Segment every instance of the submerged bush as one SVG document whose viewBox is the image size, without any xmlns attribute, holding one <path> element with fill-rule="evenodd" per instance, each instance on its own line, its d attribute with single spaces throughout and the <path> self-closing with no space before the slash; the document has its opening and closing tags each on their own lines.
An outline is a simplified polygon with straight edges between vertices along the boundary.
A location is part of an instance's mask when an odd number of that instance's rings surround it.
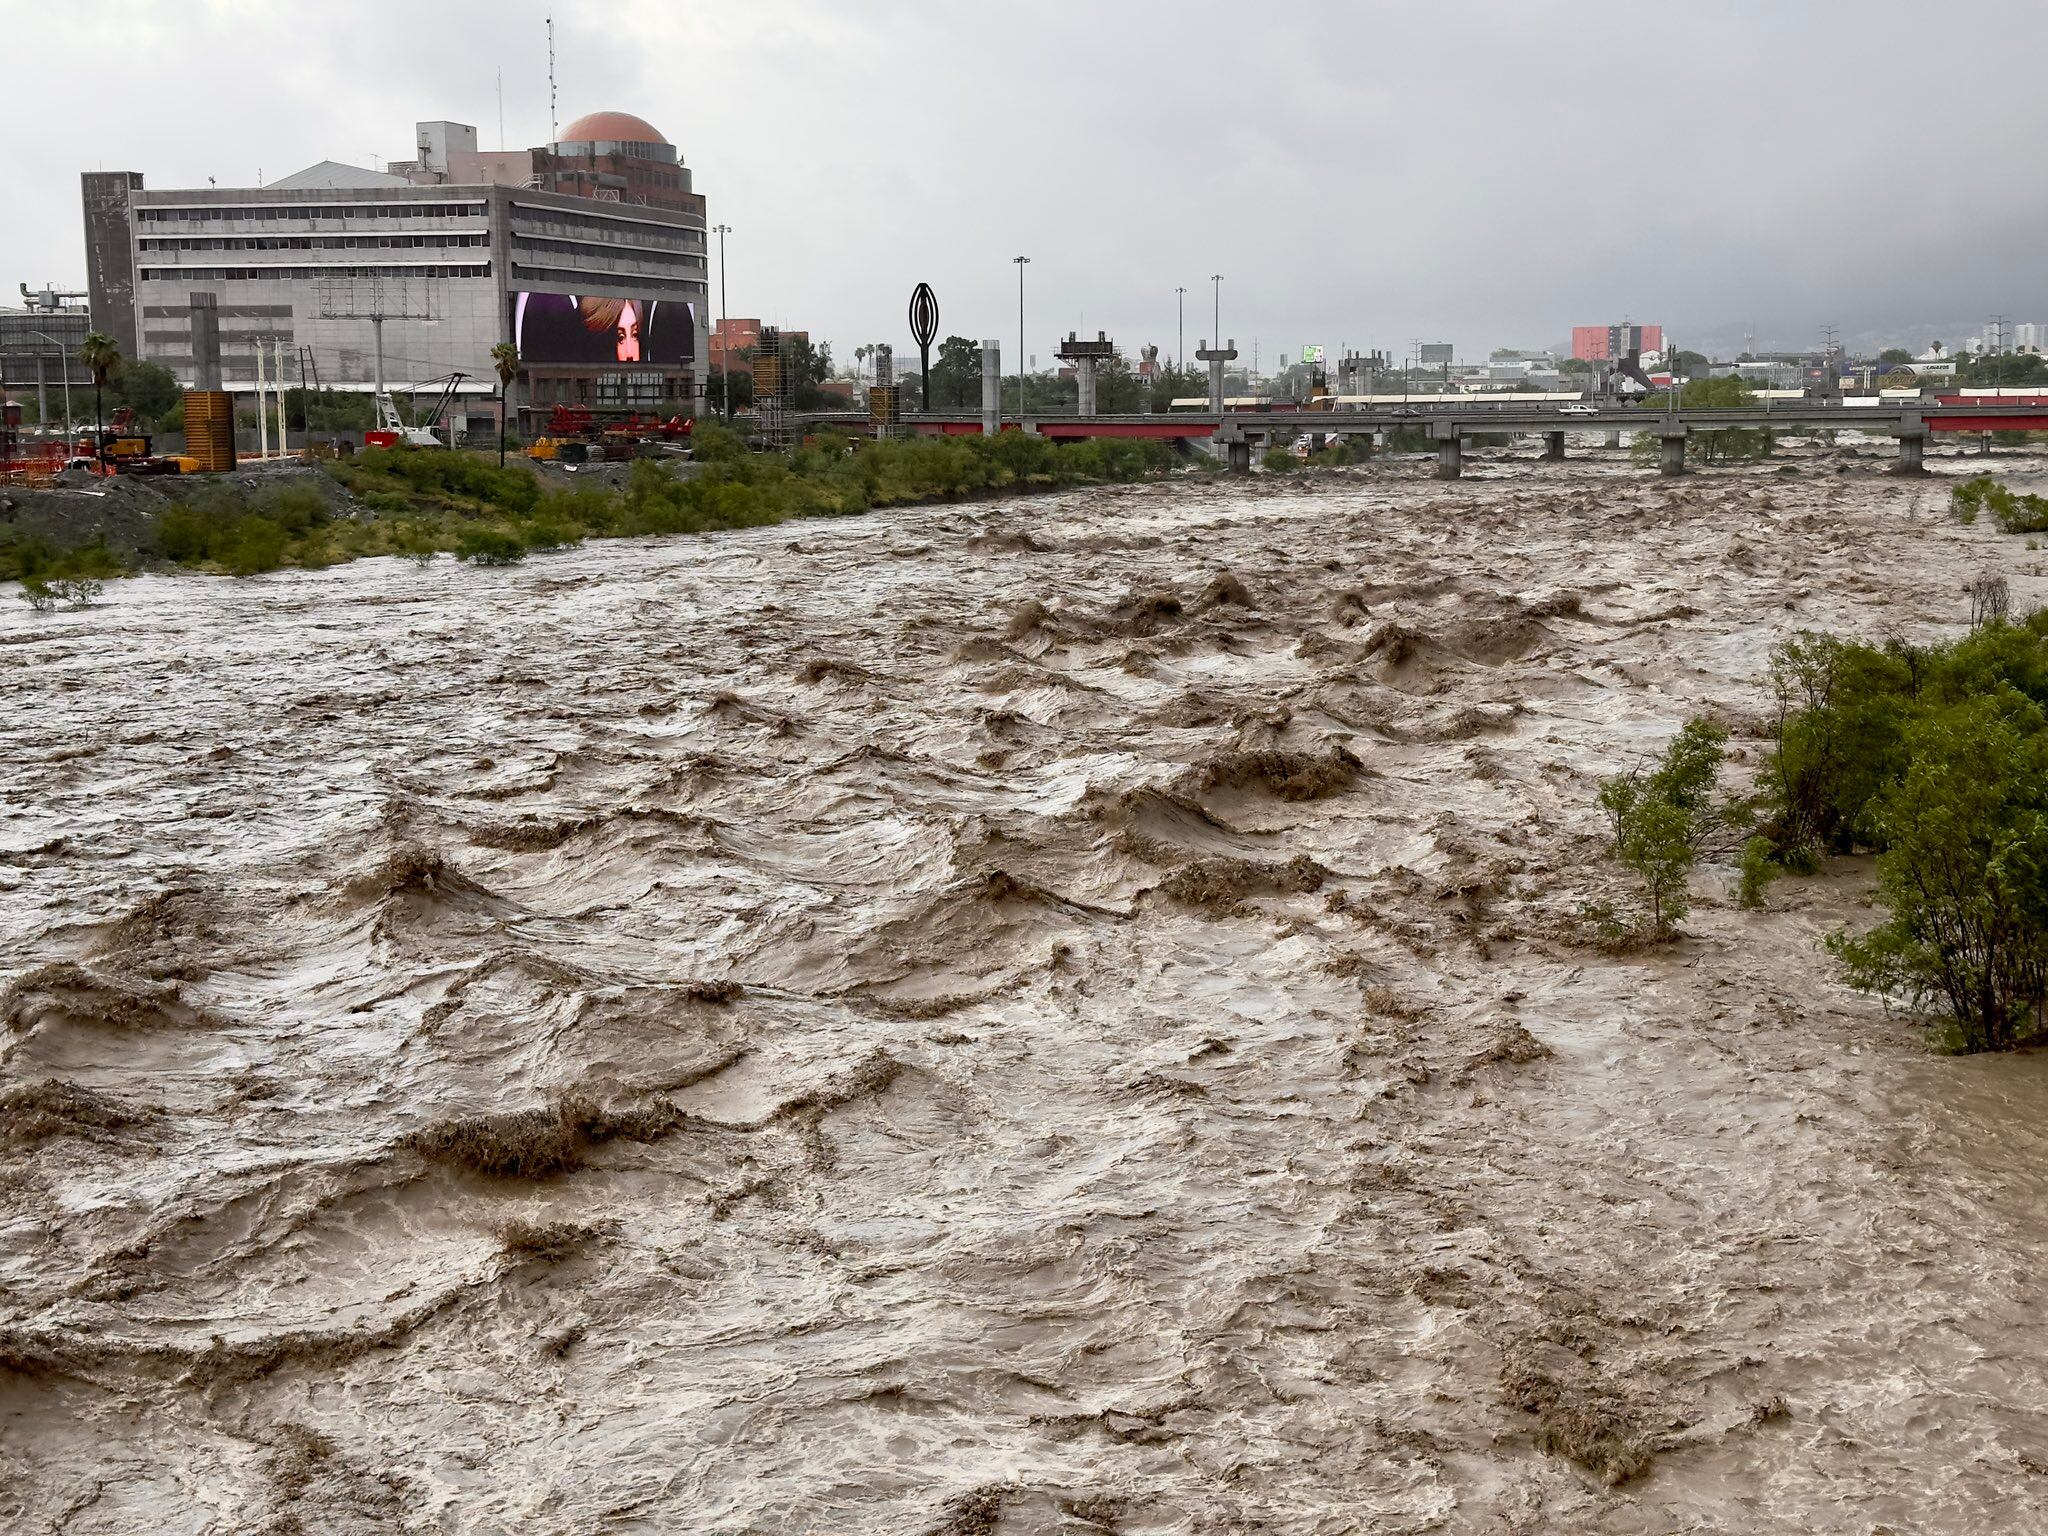
<svg viewBox="0 0 2048 1536">
<path fill-rule="evenodd" d="M 456 543 L 457 559 L 480 566 L 506 566 L 523 560 L 528 547 L 519 535 L 502 527 L 476 523 L 461 530 Z"/>
<path fill-rule="evenodd" d="M 1951 493 L 1951 509 L 1960 522 L 1974 523 L 1980 510 L 1989 510 L 2006 533 L 2036 533 L 2048 531 L 2048 499 L 2034 494 L 2016 493 L 1987 475 L 1978 475 L 1953 487 Z"/>
<path fill-rule="evenodd" d="M 1722 727 L 1697 718 L 1684 724 L 1653 769 L 1629 771 L 1603 781 L 1599 799 L 1610 820 L 1612 854 L 1643 880 L 1644 932 L 1650 938 L 1664 938 L 1687 913 L 1686 880 L 1704 841 L 1723 820 L 1712 795 L 1727 734 Z"/>
<path fill-rule="evenodd" d="M 1917 1010 L 1935 1004 L 1945 1017 L 1941 1043 L 1965 1052 L 2008 1048 L 2040 1034 L 2048 988 L 2048 733 L 2039 704 L 2011 697 L 1980 697 L 1919 719 L 1906 731 L 1906 772 L 1881 790 L 1873 820 L 1886 846 L 1879 859 L 1880 894 L 1891 912 L 1886 922 L 1857 939 L 1838 934 L 1830 942 L 1854 985 L 1901 997 Z"/>
<path fill-rule="evenodd" d="M 1890 915 L 1872 933 L 1830 941 L 1853 983 L 1936 1015 L 1941 1043 L 1959 1050 L 2001 1049 L 2039 1036 L 2048 981 L 2048 613 L 2037 612 L 2017 624 L 1989 615 L 1967 636 L 1941 646 L 1873 646 L 1802 634 L 1773 653 L 1773 685 L 1779 701 L 1777 741 L 1763 777 L 1770 813 L 1759 832 L 1768 849 L 1745 857 L 1745 888 L 1751 860 L 1788 869 L 1812 866 L 1822 854 L 1867 849 L 1877 853 L 1879 895 Z"/>
</svg>

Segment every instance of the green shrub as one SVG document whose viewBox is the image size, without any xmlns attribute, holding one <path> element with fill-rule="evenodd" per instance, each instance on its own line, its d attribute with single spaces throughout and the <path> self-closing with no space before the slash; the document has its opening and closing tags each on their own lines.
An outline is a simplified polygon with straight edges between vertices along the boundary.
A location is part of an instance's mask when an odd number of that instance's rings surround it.
<svg viewBox="0 0 2048 1536">
<path fill-rule="evenodd" d="M 216 556 L 229 573 L 238 577 L 245 577 L 277 569 L 282 565 L 288 537 L 285 529 L 267 517 L 251 515 L 238 521 L 230 535 L 216 551 Z"/>
<path fill-rule="evenodd" d="M 492 458 L 451 450 L 395 447 L 365 449 L 345 465 L 337 464 L 333 471 L 354 489 L 359 486 L 369 490 L 401 488 L 451 506 L 475 505 L 520 514 L 530 511 L 541 497 L 541 487 L 533 472 L 518 464 L 499 468 Z"/>
<path fill-rule="evenodd" d="M 1687 912 L 1686 879 L 1702 845 L 1723 818 L 1712 797 L 1726 738 L 1725 729 L 1697 718 L 1683 725 L 1652 772 L 1633 770 L 1603 781 L 1599 799 L 1609 818 L 1614 856 L 1643 880 L 1645 934 L 1653 939 L 1667 936 Z"/>
<path fill-rule="evenodd" d="M 1745 884 L 1752 867 L 1810 868 L 1822 853 L 1868 848 L 1878 853 L 1879 894 L 1890 916 L 1868 935 L 1830 940 L 1852 983 L 1938 1013 L 1942 1043 L 1961 1050 L 2000 1049 L 2038 1036 L 2048 977 L 2048 611 L 2015 622 L 1995 618 L 1942 646 L 1873 646 L 1802 634 L 1773 652 L 1773 685 L 1779 701 L 1777 742 L 1763 776 L 1771 814 L 1759 832 L 1767 851 L 1744 850 Z"/>
<path fill-rule="evenodd" d="M 480 566 L 502 566 L 514 564 L 524 559 L 528 548 L 520 536 L 504 528 L 492 525 L 476 524 L 464 528 L 457 537 L 456 554 L 458 559 Z"/>
<path fill-rule="evenodd" d="M 1937 1005 L 1943 1016 L 1941 1043 L 1955 1050 L 2006 1049 L 2040 1035 L 2048 989 L 2048 728 L 2038 703 L 2009 694 L 1976 698 L 1919 720 L 1906 733 L 1908 768 L 1879 795 L 1875 821 L 1886 846 L 1878 861 L 1880 893 L 1891 913 L 1887 921 L 1859 939 L 1837 934 L 1829 943 L 1854 985 L 1903 998 L 1916 1009 Z"/>
<path fill-rule="evenodd" d="M 584 535 L 579 527 L 557 517 L 543 515 L 530 519 L 519 527 L 519 537 L 528 550 L 550 550 L 580 544 Z"/>
<path fill-rule="evenodd" d="M 38 576 L 21 577 L 18 595 L 34 612 L 43 613 L 54 611 L 61 599 L 50 583 Z"/>
<path fill-rule="evenodd" d="M 1739 864 L 1738 904 L 1745 909 L 1758 909 L 1765 905 L 1765 891 L 1770 883 L 1786 872 L 1784 866 L 1772 859 L 1773 849 L 1768 837 L 1753 834 L 1744 843 Z"/>
<path fill-rule="evenodd" d="M 1275 445 L 1266 449 L 1261 458 L 1261 467 L 1269 472 L 1280 473 L 1292 472 L 1300 467 L 1300 462 L 1291 449 Z"/>
<path fill-rule="evenodd" d="M 2029 534 L 2048 531 L 2048 499 L 2037 495 L 2016 493 L 1987 475 L 1978 475 L 1957 485 L 1951 490 L 1951 510 L 1960 522 L 1974 523 L 1980 509 L 1989 509 L 2004 532 Z"/>
</svg>

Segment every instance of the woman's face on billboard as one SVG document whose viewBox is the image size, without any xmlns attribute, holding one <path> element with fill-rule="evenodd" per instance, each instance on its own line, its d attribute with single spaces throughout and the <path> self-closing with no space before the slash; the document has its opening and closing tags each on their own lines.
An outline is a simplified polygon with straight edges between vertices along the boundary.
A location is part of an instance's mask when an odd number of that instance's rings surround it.
<svg viewBox="0 0 2048 1536">
<path fill-rule="evenodd" d="M 637 362 L 641 360 L 641 318 L 637 304 L 628 301 L 621 306 L 616 332 L 617 348 L 617 360 L 624 362 Z"/>
</svg>

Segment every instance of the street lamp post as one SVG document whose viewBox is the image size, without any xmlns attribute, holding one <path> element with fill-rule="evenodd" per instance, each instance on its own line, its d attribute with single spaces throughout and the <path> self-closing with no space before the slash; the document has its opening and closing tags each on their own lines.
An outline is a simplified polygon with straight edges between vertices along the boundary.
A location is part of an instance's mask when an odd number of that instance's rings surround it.
<svg viewBox="0 0 2048 1536">
<path fill-rule="evenodd" d="M 732 227 L 722 223 L 714 228 L 719 240 L 721 315 L 719 328 L 722 334 L 720 353 L 721 400 L 726 421 L 730 424 L 732 417 L 730 370 L 731 355 L 730 348 L 729 314 L 727 308 L 725 236 Z"/>
<path fill-rule="evenodd" d="M 1185 372 L 1184 332 L 1185 326 L 1184 318 L 1186 286 L 1176 286 L 1178 314 L 1177 337 L 1176 371 Z"/>
<path fill-rule="evenodd" d="M 1025 417 L 1025 320 L 1024 269 L 1031 259 L 1020 254 L 1013 259 L 1017 267 L 1019 279 L 1019 347 L 1017 361 L 1019 376 L 1019 395 L 1018 399 L 1019 429 L 1023 429 Z"/>
<path fill-rule="evenodd" d="M 1220 320 L 1220 284 L 1223 279 L 1222 274 L 1211 274 L 1213 300 L 1212 331 L 1215 338 L 1211 345 L 1222 347 Z"/>
<path fill-rule="evenodd" d="M 64 346 L 46 333 L 31 329 L 28 333 L 49 343 L 58 350 L 63 369 L 63 390 L 66 424 L 65 428 L 66 460 L 70 457 L 73 439 L 73 421 L 69 388 L 69 352 Z M 47 423 L 43 421 L 42 426 L 46 428 Z"/>
</svg>

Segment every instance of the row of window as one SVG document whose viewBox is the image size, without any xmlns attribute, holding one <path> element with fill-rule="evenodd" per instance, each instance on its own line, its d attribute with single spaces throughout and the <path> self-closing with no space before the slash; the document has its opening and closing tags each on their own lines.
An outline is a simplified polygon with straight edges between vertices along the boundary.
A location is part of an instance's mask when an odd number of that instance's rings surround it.
<svg viewBox="0 0 2048 1536">
<path fill-rule="evenodd" d="M 637 225 L 623 230 L 583 221 L 536 220 L 515 216 L 511 231 L 515 237 L 524 240 L 552 237 L 606 248 L 635 247 L 700 252 L 704 249 L 702 235 L 693 231 L 681 230 L 671 233 L 651 226 Z"/>
<path fill-rule="evenodd" d="M 514 256 L 530 252 L 549 252 L 593 262 L 608 267 L 618 262 L 635 260 L 666 266 L 680 266 L 695 270 L 698 263 L 694 255 L 619 245 L 601 246 L 593 251 L 591 242 L 538 239 L 521 236 L 514 241 Z"/>
<path fill-rule="evenodd" d="M 488 234 L 440 234 L 312 237 L 263 237 L 208 239 L 141 239 L 138 243 L 142 251 L 396 249 L 431 248 L 482 248 L 489 244 Z"/>
<path fill-rule="evenodd" d="M 339 264 L 311 266 L 200 267 L 175 266 L 139 268 L 138 276 L 141 281 L 187 282 L 194 281 L 275 281 L 354 277 L 487 278 L 492 274 L 489 262 L 469 266 L 384 264 L 371 266 Z"/>
<path fill-rule="evenodd" d="M 580 292 L 590 292 L 593 281 L 600 282 L 619 275 L 613 270 L 589 266 L 572 268 L 528 265 L 514 261 L 511 268 L 513 278 L 523 284 L 538 283 L 558 283 L 571 286 Z M 632 274 L 634 287 L 675 290 L 686 296 L 701 294 L 704 286 L 702 282 L 663 276 Z"/>
<path fill-rule="evenodd" d="M 136 209 L 136 218 L 143 223 L 186 222 L 234 220 L 258 221 L 375 218 L 448 218 L 483 217 L 487 207 L 480 203 L 418 203 L 394 201 L 363 204 L 260 205 L 249 207 L 143 207 Z"/>
</svg>

